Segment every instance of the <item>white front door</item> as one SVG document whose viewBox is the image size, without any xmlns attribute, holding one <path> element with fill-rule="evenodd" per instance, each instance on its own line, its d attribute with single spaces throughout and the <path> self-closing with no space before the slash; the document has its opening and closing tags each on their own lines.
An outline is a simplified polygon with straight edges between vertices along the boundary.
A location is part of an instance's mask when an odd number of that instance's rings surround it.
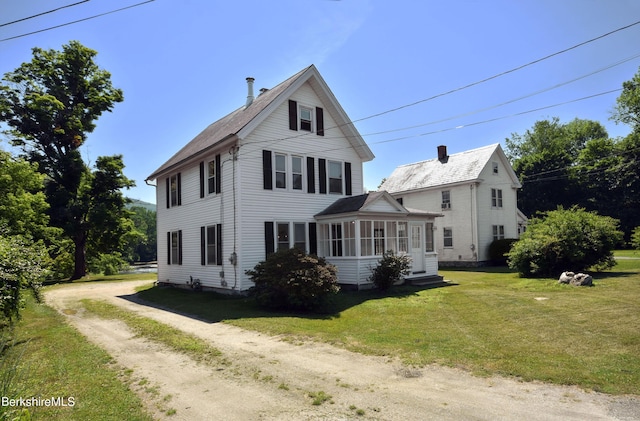
<svg viewBox="0 0 640 421">
<path fill-rule="evenodd" d="M 412 223 L 410 233 L 411 231 L 410 244 L 410 255 L 412 259 L 412 265 L 411 269 L 412 273 L 420 273 L 425 271 L 425 256 L 423 236 L 422 237 L 423 225 L 413 225 Z"/>
</svg>

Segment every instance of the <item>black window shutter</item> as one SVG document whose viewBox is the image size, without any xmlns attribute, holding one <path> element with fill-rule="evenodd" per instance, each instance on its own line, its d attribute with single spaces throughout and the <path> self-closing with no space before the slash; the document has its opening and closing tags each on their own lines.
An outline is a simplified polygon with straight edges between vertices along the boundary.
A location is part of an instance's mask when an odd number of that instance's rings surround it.
<svg viewBox="0 0 640 421">
<path fill-rule="evenodd" d="M 351 163 L 349 162 L 345 162 L 345 194 L 350 196 L 351 194 L 352 196 L 352 180 Z"/>
<path fill-rule="evenodd" d="M 177 176 L 177 204 L 180 205 L 181 205 L 181 173 L 178 173 Z"/>
<path fill-rule="evenodd" d="M 168 176 L 166 179 L 166 207 L 169 208 L 170 206 L 170 179 Z"/>
<path fill-rule="evenodd" d="M 309 223 L 308 229 L 309 231 L 308 235 L 309 239 L 309 253 L 315 255 L 317 255 L 317 238 L 316 223 Z"/>
<path fill-rule="evenodd" d="M 182 247 L 182 230 L 179 230 L 178 233 L 178 264 L 181 265 L 182 265 L 183 258 Z"/>
<path fill-rule="evenodd" d="M 315 159 L 312 157 L 307 157 L 307 181 L 308 193 L 315 193 Z"/>
<path fill-rule="evenodd" d="M 272 156 L 271 151 L 263 150 L 263 188 L 269 190 L 273 190 L 272 175 Z"/>
<path fill-rule="evenodd" d="M 200 226 L 200 243 L 201 261 L 201 265 L 206 265 L 206 227 L 202 226 L 201 228 Z"/>
<path fill-rule="evenodd" d="M 319 167 L 319 191 L 322 195 L 327 193 L 327 180 L 326 175 L 327 177 L 326 170 L 327 170 L 326 165 L 326 160 L 324 159 L 318 159 Z"/>
<path fill-rule="evenodd" d="M 217 224 L 216 227 L 216 262 L 218 266 L 221 266 L 222 264 L 223 249 L 222 248 L 222 224 Z"/>
<path fill-rule="evenodd" d="M 172 249 L 171 238 L 171 232 L 167 232 L 167 261 L 168 265 L 171 265 L 171 253 Z"/>
<path fill-rule="evenodd" d="M 316 129 L 317 135 L 322 136 L 324 136 L 324 126 L 323 109 L 319 107 L 316 107 L 316 122 L 317 126 Z"/>
<path fill-rule="evenodd" d="M 221 192 L 221 156 L 222 155 L 218 154 L 215 157 L 215 190 L 216 194 L 222 193 Z"/>
<path fill-rule="evenodd" d="M 297 131 L 298 129 L 298 123 L 297 102 L 293 100 L 289 100 L 289 126 L 290 130 L 294 130 Z"/>
<path fill-rule="evenodd" d="M 199 166 L 200 172 L 200 198 L 204 198 L 205 194 L 205 162 L 203 161 L 204 162 L 200 162 Z"/>
<path fill-rule="evenodd" d="M 269 221 L 265 222 L 265 251 L 266 257 L 275 251 L 274 246 L 274 223 L 272 222 L 267 222 Z"/>
</svg>

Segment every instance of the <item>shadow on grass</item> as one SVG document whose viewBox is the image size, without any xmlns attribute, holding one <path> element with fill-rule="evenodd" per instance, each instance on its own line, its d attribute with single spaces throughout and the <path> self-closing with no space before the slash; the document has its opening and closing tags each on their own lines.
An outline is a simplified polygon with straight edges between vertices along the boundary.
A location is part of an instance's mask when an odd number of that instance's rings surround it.
<svg viewBox="0 0 640 421">
<path fill-rule="evenodd" d="M 171 287 L 160 287 L 156 286 L 130 295 L 125 295 L 118 297 L 139 304 L 171 312 L 210 323 L 215 323 L 226 320 L 268 317 L 287 317 L 313 319 L 332 319 L 341 317 L 341 312 L 371 300 L 394 298 L 403 298 L 416 295 L 421 291 L 431 289 L 457 285 L 449 281 L 436 284 L 424 286 L 398 286 L 385 293 L 376 290 L 356 291 L 342 291 L 335 295 L 324 308 L 317 313 L 303 312 L 267 310 L 257 305 L 253 299 L 245 296 L 231 296 L 207 291 L 201 292 Z"/>
</svg>

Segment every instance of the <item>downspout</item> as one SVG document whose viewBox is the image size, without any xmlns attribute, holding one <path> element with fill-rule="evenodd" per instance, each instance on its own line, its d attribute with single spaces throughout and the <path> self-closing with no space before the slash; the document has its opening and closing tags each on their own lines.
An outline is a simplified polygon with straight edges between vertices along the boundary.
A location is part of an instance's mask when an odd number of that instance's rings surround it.
<svg viewBox="0 0 640 421">
<path fill-rule="evenodd" d="M 476 245 L 477 235 L 477 187 L 477 183 L 473 183 L 470 185 L 471 195 L 471 220 L 472 242 L 470 246 L 472 253 L 472 258 L 475 259 L 476 263 L 478 262 L 477 243 Z"/>
</svg>

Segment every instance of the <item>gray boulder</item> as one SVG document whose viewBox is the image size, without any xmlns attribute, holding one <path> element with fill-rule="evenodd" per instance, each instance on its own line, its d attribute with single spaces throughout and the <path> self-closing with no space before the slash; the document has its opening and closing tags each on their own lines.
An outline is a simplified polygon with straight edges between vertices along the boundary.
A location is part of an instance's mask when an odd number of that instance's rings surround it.
<svg viewBox="0 0 640 421">
<path fill-rule="evenodd" d="M 581 273 L 576 274 L 573 272 L 567 272 L 562 273 L 558 281 L 559 283 L 564 284 L 568 284 L 576 286 L 593 286 L 593 280 L 592 276 L 587 274 Z"/>
<path fill-rule="evenodd" d="M 558 281 L 559 283 L 564 284 L 570 284 L 572 280 L 573 280 L 575 276 L 574 272 L 563 272 L 560 277 Z"/>
<path fill-rule="evenodd" d="M 576 274 L 571 282 L 570 281 L 571 285 L 580 286 L 593 286 L 593 280 L 592 276 L 587 274 L 581 273 L 577 274 Z"/>
</svg>

